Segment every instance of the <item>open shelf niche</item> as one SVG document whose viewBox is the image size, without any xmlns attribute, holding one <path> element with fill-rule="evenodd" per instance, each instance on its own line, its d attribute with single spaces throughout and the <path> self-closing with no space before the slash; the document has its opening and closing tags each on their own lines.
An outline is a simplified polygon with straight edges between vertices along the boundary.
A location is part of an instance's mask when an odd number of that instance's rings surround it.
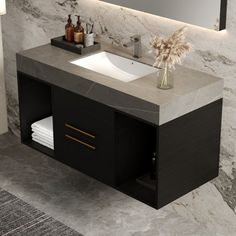
<svg viewBox="0 0 236 236">
<path fill-rule="evenodd" d="M 154 126 L 134 118 L 120 113 L 116 113 L 115 119 L 116 131 L 116 146 L 116 158 L 115 162 L 116 170 L 116 188 L 130 196 L 134 197 L 139 200 L 145 203 L 155 207 L 157 203 L 157 180 L 151 179 L 150 175 L 152 167 L 152 159 L 153 153 L 156 153 L 157 149 L 157 128 Z M 157 168 L 157 160 L 156 162 L 156 170 Z"/>
<path fill-rule="evenodd" d="M 28 76 L 22 73 L 18 72 L 18 79 L 19 101 L 20 111 L 21 133 L 21 142 L 39 151 L 52 157 L 54 157 L 54 152 L 53 150 L 42 145 L 32 140 L 31 136 L 32 134 L 31 125 L 35 122 L 50 116 L 52 116 L 52 107 L 51 90 L 51 86 L 38 80 Z"/>
</svg>

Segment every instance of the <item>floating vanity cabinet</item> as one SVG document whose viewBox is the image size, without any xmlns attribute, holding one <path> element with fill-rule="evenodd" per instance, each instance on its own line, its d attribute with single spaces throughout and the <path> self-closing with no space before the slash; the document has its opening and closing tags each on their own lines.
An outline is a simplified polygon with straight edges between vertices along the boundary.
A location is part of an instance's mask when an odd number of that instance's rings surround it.
<svg viewBox="0 0 236 236">
<path fill-rule="evenodd" d="M 121 191 L 155 208 L 159 208 L 205 183 L 218 175 L 222 99 L 216 101 L 203 107 L 162 125 L 158 126 L 119 111 L 85 97 L 55 86 L 46 83 L 22 73 L 18 73 L 21 129 L 22 142 L 52 157 L 57 160 Z M 55 150 L 53 151 L 31 140 L 31 123 L 51 115 L 53 116 L 54 138 L 54 144 Z M 150 179 L 150 173 L 152 166 L 152 156 L 154 152 L 157 156 L 156 165 L 156 179 Z"/>
<path fill-rule="evenodd" d="M 222 99 L 160 126 L 157 126 L 118 111 L 100 103 L 58 87 L 50 85 L 27 75 L 18 72 L 21 130 L 22 142 L 53 157 L 57 160 L 72 167 L 154 207 L 159 208 L 217 176 L 218 175 L 221 119 Z M 53 114 L 54 138 L 55 151 L 53 151 L 31 140 L 31 124 L 36 121 Z M 156 180 L 150 180 L 150 173 L 153 153 L 157 153 L 156 170 Z"/>
<path fill-rule="evenodd" d="M 23 52 L 17 55 L 20 120 L 21 124 L 21 139 L 23 143 L 45 154 L 132 197 L 157 209 L 160 208 L 218 176 L 222 109 L 222 98 L 223 84 L 222 79 L 197 71 L 182 67 L 177 67 L 175 71 L 175 89 L 164 91 L 156 89 L 156 75 L 151 74 L 129 83 L 125 83 L 71 64 L 70 61 L 78 59 L 79 55 L 48 45 L 40 47 Z M 47 148 L 31 140 L 31 124 L 49 116 L 53 116 L 54 150 Z M 119 50 L 111 51 L 119 55 Z"/>
</svg>

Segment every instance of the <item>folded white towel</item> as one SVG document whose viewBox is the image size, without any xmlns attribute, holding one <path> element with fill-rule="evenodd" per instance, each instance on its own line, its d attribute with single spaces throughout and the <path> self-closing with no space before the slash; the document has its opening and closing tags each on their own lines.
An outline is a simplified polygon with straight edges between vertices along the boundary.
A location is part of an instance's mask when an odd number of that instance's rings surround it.
<svg viewBox="0 0 236 236">
<path fill-rule="evenodd" d="M 46 137 L 50 139 L 51 139 L 55 138 L 53 137 L 53 133 L 51 134 L 48 133 L 40 130 L 36 128 L 32 128 L 32 133 L 34 133 L 40 136 L 42 136 Z"/>
<path fill-rule="evenodd" d="M 37 137 L 33 136 L 35 137 L 32 136 L 32 138 L 36 139 L 48 144 L 49 145 L 53 146 L 54 144 L 54 142 L 53 141 L 49 141 L 43 138 L 38 136 Z"/>
<path fill-rule="evenodd" d="M 31 125 L 31 128 L 34 129 L 34 128 L 37 129 L 41 130 L 43 132 L 47 133 L 48 135 L 52 135 L 53 133 L 53 123 L 52 116 L 51 116 L 49 117 L 48 117 L 39 121 L 36 122 Z"/>
<path fill-rule="evenodd" d="M 40 139 L 32 137 L 32 140 L 41 144 L 42 145 L 43 145 L 53 150 L 54 150 L 54 145 L 52 145 L 49 143 L 45 142 Z"/>
<path fill-rule="evenodd" d="M 50 144 L 53 144 L 54 142 L 53 138 L 48 138 L 47 136 L 38 134 L 39 133 L 32 133 L 32 137 L 35 138 L 41 139 L 41 140 L 46 142 Z"/>
</svg>

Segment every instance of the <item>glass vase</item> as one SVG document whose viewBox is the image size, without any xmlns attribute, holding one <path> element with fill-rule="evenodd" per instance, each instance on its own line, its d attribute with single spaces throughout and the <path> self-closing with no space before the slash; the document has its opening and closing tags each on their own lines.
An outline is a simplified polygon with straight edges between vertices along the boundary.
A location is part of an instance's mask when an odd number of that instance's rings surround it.
<svg viewBox="0 0 236 236">
<path fill-rule="evenodd" d="M 173 75 L 170 70 L 170 68 L 168 64 L 165 64 L 163 68 L 160 69 L 158 75 L 157 80 L 158 78 L 157 84 L 157 88 L 161 89 L 166 90 L 173 88 Z"/>
</svg>

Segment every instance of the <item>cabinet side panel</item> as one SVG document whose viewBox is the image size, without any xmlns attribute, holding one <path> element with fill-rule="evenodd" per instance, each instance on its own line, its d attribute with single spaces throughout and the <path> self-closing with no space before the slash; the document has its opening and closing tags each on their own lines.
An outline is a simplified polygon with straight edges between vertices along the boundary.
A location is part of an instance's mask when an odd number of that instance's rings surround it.
<svg viewBox="0 0 236 236">
<path fill-rule="evenodd" d="M 220 144 L 222 108 L 222 99 L 219 100 L 197 110 L 159 127 L 159 152 L 158 173 L 158 208 L 163 206 L 214 178 L 218 176 Z"/>
</svg>

